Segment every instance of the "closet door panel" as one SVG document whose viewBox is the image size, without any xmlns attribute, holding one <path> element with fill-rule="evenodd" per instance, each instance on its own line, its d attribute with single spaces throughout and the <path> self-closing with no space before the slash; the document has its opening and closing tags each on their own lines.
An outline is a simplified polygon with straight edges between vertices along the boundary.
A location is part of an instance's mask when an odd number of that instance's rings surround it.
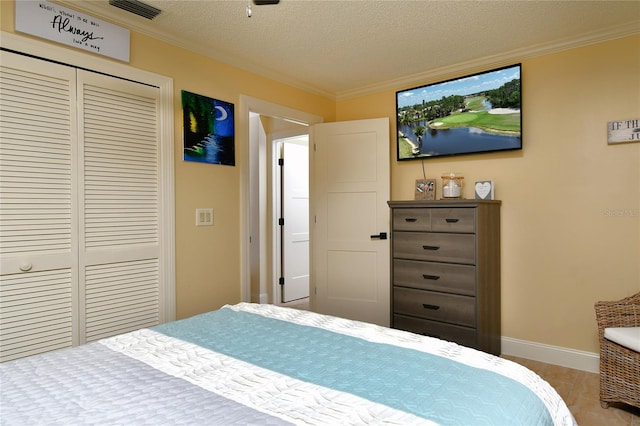
<svg viewBox="0 0 640 426">
<path fill-rule="evenodd" d="M 81 174 L 80 206 L 83 212 L 80 218 L 80 288 L 83 293 L 81 311 L 85 319 L 81 331 L 81 341 L 90 341 L 144 327 L 156 325 L 160 322 L 160 279 L 159 270 L 160 248 L 159 226 L 160 222 L 158 105 L 159 92 L 156 88 L 92 73 L 78 71 Z"/>
<path fill-rule="evenodd" d="M 0 311 L 0 362 L 55 349 L 72 346 L 77 343 L 74 302 L 77 295 L 77 205 L 73 196 L 77 183 L 75 174 L 77 129 L 75 123 L 75 69 L 5 52 L 0 52 Z"/>
<path fill-rule="evenodd" d="M 5 52 L 0 54 L 0 362 L 70 346 L 159 323 L 162 302 L 161 225 L 163 218 L 160 185 L 159 88 L 149 86 Z"/>
</svg>

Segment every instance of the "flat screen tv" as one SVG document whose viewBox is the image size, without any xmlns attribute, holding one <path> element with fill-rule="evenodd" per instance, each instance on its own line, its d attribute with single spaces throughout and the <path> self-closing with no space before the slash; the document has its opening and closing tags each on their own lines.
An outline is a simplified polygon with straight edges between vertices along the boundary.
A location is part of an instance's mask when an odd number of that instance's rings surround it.
<svg viewBox="0 0 640 426">
<path fill-rule="evenodd" d="M 423 159 L 450 156 L 522 149 L 521 90 L 521 64 L 514 65 L 396 92 L 397 132 L 397 160 Z"/>
</svg>

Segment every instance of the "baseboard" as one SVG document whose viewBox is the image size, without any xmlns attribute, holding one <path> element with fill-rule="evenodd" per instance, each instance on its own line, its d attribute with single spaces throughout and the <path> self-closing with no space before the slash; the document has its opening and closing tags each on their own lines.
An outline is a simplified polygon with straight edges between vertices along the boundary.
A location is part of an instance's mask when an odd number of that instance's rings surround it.
<svg viewBox="0 0 640 426">
<path fill-rule="evenodd" d="M 502 354 L 528 359 L 594 373 L 599 373 L 599 354 L 560 347 L 534 342 L 520 340 L 507 337 L 502 337 L 501 341 L 502 347 Z"/>
<path fill-rule="evenodd" d="M 266 304 L 270 303 L 269 302 L 269 298 L 267 293 L 255 294 L 251 294 L 251 303 Z"/>
</svg>

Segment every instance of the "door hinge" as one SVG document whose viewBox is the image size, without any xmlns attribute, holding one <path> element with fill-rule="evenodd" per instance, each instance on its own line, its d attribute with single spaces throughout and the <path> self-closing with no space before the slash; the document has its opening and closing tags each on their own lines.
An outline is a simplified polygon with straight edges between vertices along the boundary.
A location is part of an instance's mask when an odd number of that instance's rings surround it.
<svg viewBox="0 0 640 426">
<path fill-rule="evenodd" d="M 279 218 L 278 223 L 279 226 L 284 226 L 284 218 Z"/>
<path fill-rule="evenodd" d="M 278 164 L 279 166 L 283 166 L 284 164 L 284 158 L 279 158 L 278 160 Z"/>
<path fill-rule="evenodd" d="M 285 280 L 284 277 L 280 277 L 279 279 L 279 283 L 280 285 L 284 285 L 285 284 Z"/>
</svg>

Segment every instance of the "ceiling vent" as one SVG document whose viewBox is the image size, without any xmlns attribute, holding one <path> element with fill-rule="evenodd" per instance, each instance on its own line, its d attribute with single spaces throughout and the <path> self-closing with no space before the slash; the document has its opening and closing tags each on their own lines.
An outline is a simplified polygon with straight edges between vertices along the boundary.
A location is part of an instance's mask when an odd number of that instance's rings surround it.
<svg viewBox="0 0 640 426">
<path fill-rule="evenodd" d="M 109 4 L 142 17 L 146 18 L 151 20 L 161 13 L 161 10 L 137 0 L 109 0 Z"/>
</svg>

